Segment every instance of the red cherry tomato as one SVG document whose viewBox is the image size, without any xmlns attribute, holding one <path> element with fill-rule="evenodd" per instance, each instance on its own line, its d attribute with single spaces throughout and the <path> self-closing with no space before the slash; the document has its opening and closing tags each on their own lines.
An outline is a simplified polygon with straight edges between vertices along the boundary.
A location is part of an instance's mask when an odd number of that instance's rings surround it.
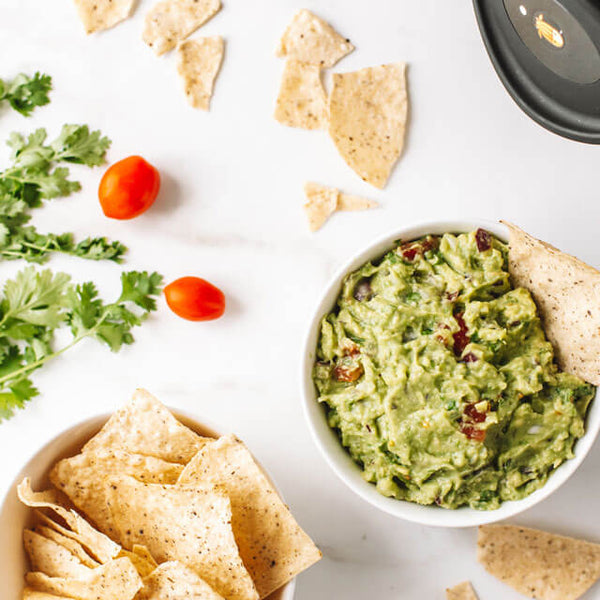
<svg viewBox="0 0 600 600">
<path fill-rule="evenodd" d="M 98 193 L 101 206 L 104 213 L 107 217 L 121 220 L 134 218 L 147 210 L 154 202 L 158 194 L 160 186 L 160 176 L 158 171 L 140 156 L 131 156 L 111 165 L 104 174 L 101 180 Z"/>
<path fill-rule="evenodd" d="M 164 292 L 167 303 L 173 312 L 182 318 L 193 321 L 205 321 L 217 319 L 222 316 L 225 310 L 225 297 L 222 291 L 204 279 L 188 276 L 175 280 L 164 288 Z"/>
</svg>

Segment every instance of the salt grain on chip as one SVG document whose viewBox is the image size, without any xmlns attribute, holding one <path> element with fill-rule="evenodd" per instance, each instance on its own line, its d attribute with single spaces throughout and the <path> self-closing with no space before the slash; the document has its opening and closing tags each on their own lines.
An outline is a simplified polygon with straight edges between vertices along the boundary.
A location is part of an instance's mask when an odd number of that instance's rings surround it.
<svg viewBox="0 0 600 600">
<path fill-rule="evenodd" d="M 326 22 L 306 9 L 302 9 L 296 14 L 284 33 L 277 50 L 277 56 L 283 57 L 326 68 L 333 66 L 342 58 L 351 52 L 354 48 L 350 41 L 339 34 Z"/>
<path fill-rule="evenodd" d="M 142 38 L 158 55 L 162 54 L 176 47 L 178 43 L 186 38 L 218 12 L 222 6 L 220 0 L 162 0 L 152 7 L 146 16 Z"/>
<path fill-rule="evenodd" d="M 560 251 L 552 246 L 531 236 L 512 224 L 503 222 L 509 229 L 509 270 L 514 284 L 530 291 L 539 309 L 545 331 L 554 348 L 558 364 L 561 370 L 574 374 L 595 385 L 600 385 L 600 272 L 576 258 Z"/>
<path fill-rule="evenodd" d="M 286 61 L 274 114 L 275 119 L 283 125 L 311 130 L 327 128 L 327 97 L 321 81 L 321 69 L 317 66 L 290 59 Z"/>
<path fill-rule="evenodd" d="M 402 152 L 407 122 L 408 100 L 406 81 L 406 66 L 403 62 L 362 69 L 355 72 L 334 74 L 329 104 L 329 133 L 339 152 L 350 167 L 364 180 L 378 188 L 384 188 L 392 169 Z"/>
<path fill-rule="evenodd" d="M 189 102 L 193 107 L 208 111 L 210 107 L 210 101 L 213 93 L 214 83 L 222 63 L 224 52 L 224 39 L 220 36 L 215 36 L 184 41 L 178 48 L 178 72 L 183 81 L 184 91 Z"/>
<path fill-rule="evenodd" d="M 232 526 L 242 559 L 254 582 L 261 598 L 264 598 L 320 559 L 321 553 L 309 537 L 300 527 L 245 445 L 233 435 L 227 435 L 207 444 L 186 467 L 180 478 L 180 485 L 213 485 L 217 489 L 224 489 L 231 502 Z"/>
<path fill-rule="evenodd" d="M 135 0 L 74 0 L 77 11 L 80 18 L 84 25 L 87 34 L 111 28 L 117 24 L 130 16 Z"/>
<path fill-rule="evenodd" d="M 525 596 L 542 600 L 578 600 L 600 577 L 600 545 L 572 538 L 555 535 L 542 531 L 507 525 L 480 526 L 478 538 L 478 561 L 493 575 Z"/>
</svg>

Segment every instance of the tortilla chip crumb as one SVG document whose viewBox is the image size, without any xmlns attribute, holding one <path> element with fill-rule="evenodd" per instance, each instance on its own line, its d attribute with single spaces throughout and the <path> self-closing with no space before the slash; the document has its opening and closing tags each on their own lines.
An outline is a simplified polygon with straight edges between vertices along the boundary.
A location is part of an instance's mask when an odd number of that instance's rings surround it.
<svg viewBox="0 0 600 600">
<path fill-rule="evenodd" d="M 84 26 L 87 34 L 111 28 L 129 17 L 131 13 L 135 0 L 74 0 L 75 5 L 80 19 Z"/>
<path fill-rule="evenodd" d="M 328 219 L 336 210 L 341 211 L 350 211 L 365 210 L 377 207 L 378 203 L 374 201 L 360 197 L 343 193 L 338 189 L 325 186 L 311 182 L 307 182 L 304 188 L 307 201 L 304 206 L 305 211 L 308 218 L 310 230 L 314 232 L 321 228 Z"/>
<path fill-rule="evenodd" d="M 178 43 L 183 40 L 216 14 L 221 8 L 221 0 L 162 0 L 152 7 L 146 16 L 142 38 L 145 43 L 152 47 L 156 54 L 160 55 L 176 47 Z"/>
<path fill-rule="evenodd" d="M 185 41 L 178 46 L 178 71 L 183 81 L 185 94 L 189 102 L 193 107 L 208 111 L 214 87 L 214 83 L 222 63 L 224 52 L 224 39 L 220 36 L 214 36 Z"/>
<path fill-rule="evenodd" d="M 584 594 L 600 577 L 600 545 L 572 538 L 556 535 L 542 531 L 509 525 L 489 525 L 479 527 L 477 559 L 488 572 L 527 597 L 534 597 L 540 600 L 575 600 Z"/>
<path fill-rule="evenodd" d="M 446 589 L 446 594 L 447 600 L 479 600 L 470 582 L 466 581 L 467 582 L 463 582 L 452 588 Z"/>
<path fill-rule="evenodd" d="M 354 46 L 346 39 L 338 33 L 326 22 L 306 9 L 302 9 L 296 14 L 284 33 L 276 53 L 278 57 L 285 57 L 323 68 L 332 67 L 342 58 L 354 50 Z"/>
</svg>

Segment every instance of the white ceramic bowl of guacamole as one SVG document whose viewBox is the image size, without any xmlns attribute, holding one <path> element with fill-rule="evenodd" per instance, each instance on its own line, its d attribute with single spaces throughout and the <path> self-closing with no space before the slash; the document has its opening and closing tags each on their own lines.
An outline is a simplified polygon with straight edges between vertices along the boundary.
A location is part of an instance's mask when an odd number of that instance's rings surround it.
<svg viewBox="0 0 600 600">
<path fill-rule="evenodd" d="M 591 448 L 600 430 L 600 405 L 595 397 L 587 412 L 585 434 L 575 444 L 574 457 L 566 461 L 553 471 L 543 486 L 524 498 L 502 502 L 499 508 L 492 510 L 478 510 L 464 506 L 451 510 L 432 505 L 423 505 L 382 495 L 373 484 L 363 479 L 363 470 L 343 447 L 337 432 L 328 425 L 326 408 L 317 401 L 318 394 L 313 378 L 313 374 L 322 318 L 332 310 L 339 296 L 344 278 L 368 262 L 382 256 L 393 247 L 398 240 L 409 241 L 418 239 L 429 234 L 435 235 L 470 232 L 482 227 L 502 241 L 507 241 L 507 232 L 502 225 L 484 221 L 465 222 L 439 222 L 427 223 L 394 231 L 369 244 L 344 264 L 332 278 L 313 313 L 304 347 L 301 369 L 301 381 L 305 413 L 313 436 L 329 465 L 348 487 L 372 505 L 392 515 L 425 525 L 452 527 L 466 527 L 499 521 L 515 515 L 537 504 L 555 491 L 574 473 Z"/>
</svg>

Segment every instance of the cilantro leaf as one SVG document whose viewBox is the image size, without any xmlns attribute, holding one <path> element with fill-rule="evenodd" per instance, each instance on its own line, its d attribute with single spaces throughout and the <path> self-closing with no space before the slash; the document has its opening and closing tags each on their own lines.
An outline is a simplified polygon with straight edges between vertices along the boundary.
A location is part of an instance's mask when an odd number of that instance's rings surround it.
<svg viewBox="0 0 600 600">
<path fill-rule="evenodd" d="M 11 134 L 8 143 L 12 150 L 12 166 L 0 173 L 0 259 L 12 260 L 21 259 L 36 263 L 44 263 L 52 252 L 60 252 L 92 260 L 110 260 L 120 263 L 127 248 L 118 241 L 111 242 L 104 237 L 88 238 L 76 244 L 72 233 L 54 233 L 42 234 L 34 227 L 26 224 L 31 220 L 30 210 L 42 206 L 44 200 L 67 196 L 80 189 L 80 183 L 70 180 L 68 167 L 56 165 L 61 162 L 76 163 L 92 166 L 101 164 L 104 160 L 106 151 L 111 142 L 98 131 L 90 131 L 87 125 L 65 125 L 57 139 L 48 144 L 46 129 L 38 129 L 26 137 L 18 133 Z"/>
<path fill-rule="evenodd" d="M 162 276 L 156 272 L 152 273 L 131 271 L 122 273 L 121 277 L 122 289 L 122 293 L 119 302 L 132 302 L 143 309 L 151 311 L 156 309 L 156 303 L 154 297 L 159 293 L 162 283 Z"/>
<path fill-rule="evenodd" d="M 60 160 L 90 166 L 97 166 L 104 163 L 106 151 L 112 142 L 106 137 L 102 137 L 101 131 L 94 131 L 90 132 L 87 125 L 64 125 L 60 135 L 51 145 L 54 152 L 54 160 Z"/>
<path fill-rule="evenodd" d="M 36 325 L 42 325 L 53 328 L 57 327 L 63 318 L 64 295 L 70 279 L 69 275 L 62 273 L 54 274 L 48 270 L 38 272 L 32 267 L 28 267 L 19 272 L 14 279 L 6 282 L 4 288 L 4 297 L 0 306 L 2 313 L 0 325 L 11 319 L 19 320 Z"/>
<path fill-rule="evenodd" d="M 9 102 L 12 108 L 25 116 L 29 116 L 36 107 L 45 105 L 49 103 L 49 99 L 48 94 L 52 88 L 52 81 L 50 76 L 36 72 L 33 77 L 23 74 L 17 75 L 12 81 L 8 82 L 0 80 L 0 101 L 4 100 Z"/>
<path fill-rule="evenodd" d="M 87 337 L 93 338 L 107 345 L 113 351 L 118 351 L 121 347 L 134 341 L 132 330 L 141 324 L 156 307 L 156 297 L 160 292 L 162 277 L 156 273 L 131 271 L 121 275 L 122 291 L 116 302 L 106 304 L 99 296 L 96 286 L 91 282 L 74 285 L 65 273 L 53 273 L 49 270 L 37 271 L 31 266 L 18 273 L 14 279 L 6 282 L 3 295 L 0 299 L 0 421 L 9 418 L 30 399 L 39 393 L 29 378 L 32 372 L 42 367 L 50 360 L 71 348 Z M 73 339 L 60 349 L 53 349 L 55 332 L 66 327 L 70 329 Z"/>
</svg>

